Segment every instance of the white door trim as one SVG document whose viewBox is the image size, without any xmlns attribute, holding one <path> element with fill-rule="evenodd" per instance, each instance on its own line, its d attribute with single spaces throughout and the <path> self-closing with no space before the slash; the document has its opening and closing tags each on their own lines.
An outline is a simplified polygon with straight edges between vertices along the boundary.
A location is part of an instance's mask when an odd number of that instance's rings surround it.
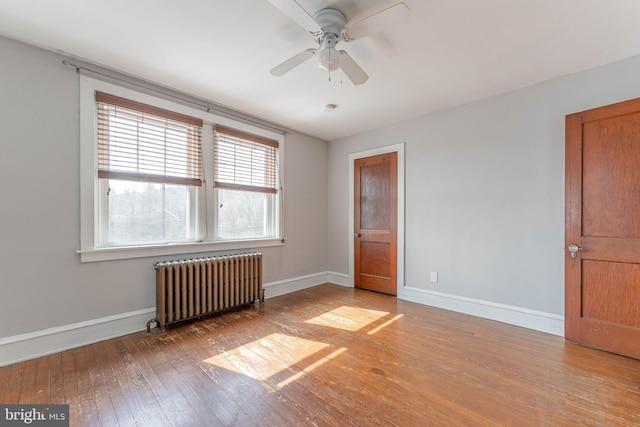
<svg viewBox="0 0 640 427">
<path fill-rule="evenodd" d="M 405 244 L 404 240 L 405 200 L 405 167 L 404 142 L 392 145 L 349 154 L 349 278 L 350 284 L 353 288 L 355 282 L 354 249 L 354 160 L 389 153 L 397 153 L 397 232 L 397 293 L 400 294 L 401 290 L 404 286 L 404 252 Z"/>
</svg>

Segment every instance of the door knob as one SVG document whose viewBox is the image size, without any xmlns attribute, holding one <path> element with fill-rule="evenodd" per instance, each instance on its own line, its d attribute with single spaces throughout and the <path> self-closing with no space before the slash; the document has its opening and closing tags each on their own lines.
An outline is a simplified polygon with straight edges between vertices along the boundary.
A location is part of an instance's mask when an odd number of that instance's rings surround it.
<svg viewBox="0 0 640 427">
<path fill-rule="evenodd" d="M 354 237 L 358 238 L 361 237 L 361 233 L 356 233 L 355 232 Z"/>
<path fill-rule="evenodd" d="M 568 246 L 568 250 L 571 252 L 571 256 L 572 258 L 576 258 L 577 256 L 577 252 L 583 249 L 579 246 L 575 244 L 572 244 Z"/>
</svg>

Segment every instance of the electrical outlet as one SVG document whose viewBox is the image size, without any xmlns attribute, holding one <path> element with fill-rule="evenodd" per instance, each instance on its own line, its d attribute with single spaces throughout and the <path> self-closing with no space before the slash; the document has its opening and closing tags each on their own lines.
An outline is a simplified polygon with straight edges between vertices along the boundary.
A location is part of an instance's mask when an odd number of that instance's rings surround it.
<svg viewBox="0 0 640 427">
<path fill-rule="evenodd" d="M 430 272 L 430 282 L 435 283 L 439 282 L 438 281 L 438 273 L 436 272 Z"/>
</svg>

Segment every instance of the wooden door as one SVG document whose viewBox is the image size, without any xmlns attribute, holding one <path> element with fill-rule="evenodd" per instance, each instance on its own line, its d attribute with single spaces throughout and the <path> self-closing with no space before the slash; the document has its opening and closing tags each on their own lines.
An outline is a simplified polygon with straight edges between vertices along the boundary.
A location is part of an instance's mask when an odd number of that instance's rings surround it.
<svg viewBox="0 0 640 427">
<path fill-rule="evenodd" d="M 620 103 L 566 116 L 566 176 L 565 279 L 565 339 L 584 345 L 640 359 L 640 99 Z"/>
<path fill-rule="evenodd" d="M 354 165 L 355 198 L 354 203 L 354 222 L 355 240 L 354 247 L 355 287 L 395 295 L 397 294 L 397 153 L 393 152 L 366 158 L 356 159 Z"/>
</svg>

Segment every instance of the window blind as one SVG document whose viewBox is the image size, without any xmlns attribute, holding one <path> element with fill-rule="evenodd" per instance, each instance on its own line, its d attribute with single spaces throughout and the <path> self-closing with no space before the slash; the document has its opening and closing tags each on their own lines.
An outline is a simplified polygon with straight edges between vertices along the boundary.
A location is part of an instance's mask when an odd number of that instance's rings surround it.
<svg viewBox="0 0 640 427">
<path fill-rule="evenodd" d="M 201 132 L 203 120 L 100 92 L 96 92 L 95 97 L 98 109 L 97 125 L 98 141 L 98 178 L 113 179 L 197 186 L 202 186 Z"/>
<path fill-rule="evenodd" d="M 276 194 L 277 192 L 277 153 L 279 146 L 278 141 L 222 126 L 217 125 L 213 128 L 215 132 L 214 145 L 214 187 L 220 188 Z"/>
</svg>

